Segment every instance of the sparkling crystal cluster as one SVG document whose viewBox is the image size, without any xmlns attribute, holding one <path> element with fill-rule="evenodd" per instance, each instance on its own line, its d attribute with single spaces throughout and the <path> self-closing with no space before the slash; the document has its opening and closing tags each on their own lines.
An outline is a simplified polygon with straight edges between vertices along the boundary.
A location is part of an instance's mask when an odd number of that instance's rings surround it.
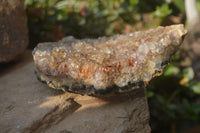
<svg viewBox="0 0 200 133">
<path fill-rule="evenodd" d="M 36 70 L 36 74 L 39 80 L 46 83 L 53 88 L 66 90 L 72 92 L 91 95 L 106 94 L 111 93 L 131 91 L 131 90 L 145 86 L 153 77 L 161 75 L 164 68 L 170 60 L 170 56 L 176 52 L 182 42 L 186 32 L 183 25 L 175 25 L 164 27 L 159 27 L 155 29 L 151 29 L 146 31 L 140 31 L 133 33 L 111 36 L 113 37 L 101 37 L 97 39 L 84 39 L 78 40 L 71 36 L 65 38 L 58 42 L 41 43 L 34 49 L 33 54 Z"/>
</svg>

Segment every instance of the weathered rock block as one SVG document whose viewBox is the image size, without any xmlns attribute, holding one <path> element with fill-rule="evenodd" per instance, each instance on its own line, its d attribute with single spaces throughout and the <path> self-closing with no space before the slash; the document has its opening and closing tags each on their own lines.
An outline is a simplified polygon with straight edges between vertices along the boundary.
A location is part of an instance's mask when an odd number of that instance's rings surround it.
<svg viewBox="0 0 200 133">
<path fill-rule="evenodd" d="M 129 94 L 117 95 L 109 97 L 102 97 L 100 98 L 77 94 L 59 91 L 56 91 L 37 81 L 34 72 L 34 62 L 26 59 L 15 66 L 3 70 L 7 73 L 0 73 L 0 125 L 1 133 L 126 133 L 130 132 L 139 133 L 150 133 L 149 120 L 149 113 L 147 101 L 143 89 L 138 89 Z M 30 55 L 24 55 L 24 57 L 30 57 L 31 53 Z"/>
<path fill-rule="evenodd" d="M 60 41 L 55 43 L 41 43 L 34 49 L 33 54 L 37 75 L 40 80 L 47 83 L 50 87 L 65 90 L 72 92 L 91 95 L 96 95 L 109 93 L 124 92 L 131 91 L 131 90 L 145 86 L 153 77 L 161 75 L 163 70 L 170 60 L 171 55 L 175 53 L 179 47 L 186 33 L 183 25 L 173 25 L 166 27 L 159 27 L 155 29 L 151 29 L 146 31 L 140 31 L 133 33 L 122 35 L 116 35 L 112 37 L 103 37 L 96 39 L 85 39 L 79 40 L 72 37 L 67 37 Z"/>
<path fill-rule="evenodd" d="M 25 50 L 28 44 L 28 35 L 27 24 L 27 20 L 24 8 L 24 0 L 0 0 L 0 63 L 8 62 L 12 60 Z"/>
</svg>

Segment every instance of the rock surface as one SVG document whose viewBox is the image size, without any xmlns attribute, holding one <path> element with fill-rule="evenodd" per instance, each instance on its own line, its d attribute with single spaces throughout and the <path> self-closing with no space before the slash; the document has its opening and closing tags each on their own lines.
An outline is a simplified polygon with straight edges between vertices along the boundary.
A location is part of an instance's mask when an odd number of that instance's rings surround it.
<svg viewBox="0 0 200 133">
<path fill-rule="evenodd" d="M 3 63 L 11 61 L 24 51 L 28 44 L 28 38 L 27 21 L 26 14 L 24 8 L 24 0 L 0 0 L 0 63 Z"/>
<path fill-rule="evenodd" d="M 125 133 L 129 132 L 140 133 L 150 133 L 149 120 L 149 115 L 147 101 L 143 89 L 138 89 L 129 94 L 110 97 L 104 97 L 98 98 L 65 92 L 49 89 L 45 84 L 38 82 L 33 72 L 34 64 L 30 58 L 32 54 L 28 53 L 23 56 L 25 61 L 19 63 L 9 68 L 7 66 L 5 69 L 1 68 L 0 75 L 0 125 L 1 133 Z"/>
<path fill-rule="evenodd" d="M 163 68 L 167 65 L 170 60 L 171 55 L 175 53 L 179 47 L 186 33 L 183 25 L 173 25 L 166 27 L 159 27 L 155 29 L 151 29 L 146 31 L 140 31 L 133 33 L 122 35 L 116 35 L 112 37 L 103 37 L 96 39 L 87 39 L 79 40 L 72 37 L 67 37 L 58 42 L 52 43 L 41 43 L 34 49 L 33 54 L 36 69 L 36 73 L 40 81 L 46 82 L 49 86 L 53 88 L 66 90 L 72 92 L 91 95 L 95 95 L 120 92 L 126 92 L 134 89 L 143 87 L 154 77 L 162 74 Z"/>
</svg>

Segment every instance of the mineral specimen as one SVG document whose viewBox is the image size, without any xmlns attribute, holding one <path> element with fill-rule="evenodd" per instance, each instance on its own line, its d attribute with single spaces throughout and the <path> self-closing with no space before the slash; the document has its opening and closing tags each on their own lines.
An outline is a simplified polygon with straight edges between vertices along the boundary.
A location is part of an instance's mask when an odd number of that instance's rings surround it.
<svg viewBox="0 0 200 133">
<path fill-rule="evenodd" d="M 97 39 L 84 39 L 80 40 L 76 39 L 71 36 L 65 38 L 58 42 L 50 43 L 41 43 L 34 49 L 33 54 L 36 70 L 36 74 L 39 80 L 46 83 L 52 88 L 61 89 L 72 92 L 91 95 L 111 94 L 130 91 L 145 86 L 153 77 L 161 75 L 163 70 L 170 60 L 171 55 L 175 53 L 181 44 L 186 33 L 187 32 L 182 24 L 178 25 L 174 25 L 165 27 L 159 27 L 155 29 L 151 29 L 146 31 L 138 31 L 138 32 L 121 35 L 117 35 L 110 37 L 101 37 Z"/>
</svg>

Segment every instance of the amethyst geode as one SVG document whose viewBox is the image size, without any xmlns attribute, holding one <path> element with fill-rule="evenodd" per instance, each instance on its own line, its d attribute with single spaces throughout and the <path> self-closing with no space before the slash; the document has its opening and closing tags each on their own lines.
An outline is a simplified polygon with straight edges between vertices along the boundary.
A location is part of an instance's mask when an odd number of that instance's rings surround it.
<svg viewBox="0 0 200 133">
<path fill-rule="evenodd" d="M 161 75 L 164 69 L 170 60 L 171 55 L 175 53 L 181 44 L 186 33 L 187 32 L 182 24 L 178 25 L 174 25 L 165 27 L 159 27 L 154 29 L 121 35 L 117 35 L 110 37 L 101 37 L 97 39 L 83 39 L 79 40 L 70 36 L 65 38 L 58 42 L 41 43 L 34 49 L 33 54 L 36 70 L 36 74 L 39 80 L 46 83 L 53 88 L 60 89 L 72 92 L 91 95 L 110 94 L 130 91 L 145 86 L 153 77 Z"/>
</svg>

